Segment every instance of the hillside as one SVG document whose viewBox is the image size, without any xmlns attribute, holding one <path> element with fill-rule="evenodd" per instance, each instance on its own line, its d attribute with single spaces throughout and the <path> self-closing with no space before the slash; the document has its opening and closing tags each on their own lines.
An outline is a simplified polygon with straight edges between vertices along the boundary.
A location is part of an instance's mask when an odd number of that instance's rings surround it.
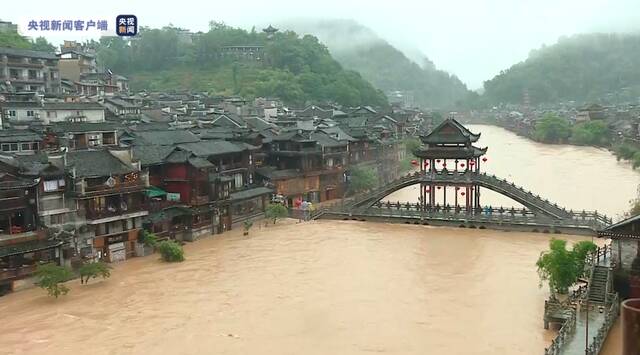
<svg viewBox="0 0 640 355">
<path fill-rule="evenodd" d="M 532 51 L 525 61 L 512 66 L 484 84 L 485 90 L 482 101 L 489 104 L 504 103 L 522 103 L 524 89 L 528 91 L 532 104 L 573 100 L 580 102 L 605 100 L 614 101 L 631 100 L 640 96 L 640 69 L 638 65 L 640 56 L 640 34 L 585 34 L 560 39 L 558 43 Z"/>
<path fill-rule="evenodd" d="M 276 96 L 291 104 L 328 101 L 350 106 L 364 105 L 383 106 L 388 105 L 386 97 L 354 71 L 346 70 L 332 58 L 325 46 L 312 36 L 300 37 L 292 32 L 278 33 L 270 40 L 264 33 L 233 28 L 220 23 L 212 23 L 209 32 L 185 38 L 179 29 L 171 27 L 159 29 L 142 29 L 139 36 L 130 45 L 120 38 L 103 38 L 98 45 L 98 60 L 107 68 L 131 77 L 133 89 L 169 90 L 174 89 L 203 90 L 220 94 L 238 94 L 249 98 L 257 96 Z M 241 59 L 233 54 L 221 55 L 221 51 L 227 46 L 263 46 L 261 60 Z"/>
<path fill-rule="evenodd" d="M 456 102 L 465 98 L 469 92 L 464 84 L 455 76 L 441 70 L 437 70 L 434 64 L 426 57 L 411 53 L 412 61 L 406 55 L 378 36 L 369 29 L 351 20 L 308 20 L 304 21 L 291 21 L 281 24 L 286 28 L 291 28 L 300 33 L 309 33 L 316 36 L 327 45 L 333 56 L 345 67 L 357 71 L 366 79 L 379 89 L 387 93 L 398 90 L 413 92 L 415 103 L 423 107 L 445 108 L 453 106 Z"/>
</svg>

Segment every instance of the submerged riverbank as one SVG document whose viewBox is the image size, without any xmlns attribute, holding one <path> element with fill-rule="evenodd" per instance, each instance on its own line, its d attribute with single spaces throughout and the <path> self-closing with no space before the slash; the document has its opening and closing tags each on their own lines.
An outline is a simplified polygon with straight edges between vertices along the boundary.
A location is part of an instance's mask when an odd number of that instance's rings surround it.
<svg viewBox="0 0 640 355">
<path fill-rule="evenodd" d="M 254 354 L 359 354 L 373 351 L 396 354 L 424 354 L 424 348 L 436 354 L 529 354 L 542 352 L 555 334 L 542 328 L 542 310 L 547 291 L 539 287 L 534 263 L 539 253 L 547 247 L 549 235 L 351 222 L 317 221 L 299 224 L 288 220 L 286 224 L 253 229 L 248 238 L 236 231 L 185 245 L 187 261 L 179 264 L 163 264 L 154 256 L 139 258 L 115 266 L 112 279 L 83 286 L 73 280 L 69 295 L 58 300 L 50 299 L 39 288 L 8 295 L 0 301 L 2 315 L 0 349 L 13 349 L 12 354 L 60 354 L 91 349 L 92 354 L 192 354 L 197 353 Z"/>
</svg>

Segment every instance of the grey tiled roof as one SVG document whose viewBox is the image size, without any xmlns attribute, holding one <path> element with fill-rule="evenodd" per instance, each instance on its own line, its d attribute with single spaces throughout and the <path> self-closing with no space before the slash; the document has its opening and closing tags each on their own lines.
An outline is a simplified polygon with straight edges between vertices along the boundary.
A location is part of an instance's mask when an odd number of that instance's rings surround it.
<svg viewBox="0 0 640 355">
<path fill-rule="evenodd" d="M 134 158 L 139 160 L 142 166 L 146 166 L 160 164 L 164 162 L 169 155 L 176 147 L 170 146 L 148 145 L 140 145 L 138 146 L 134 146 L 133 149 Z"/>
<path fill-rule="evenodd" d="M 137 131 L 133 133 L 135 137 L 140 138 L 133 141 L 135 145 L 173 145 L 187 143 L 194 143 L 201 140 L 196 135 L 189 131 L 185 130 L 152 130 L 148 131 Z"/>
<path fill-rule="evenodd" d="M 85 151 L 76 151 L 67 153 L 67 161 L 68 167 L 75 167 L 75 172 L 77 177 L 101 177 L 124 174 L 135 171 L 134 167 L 129 166 L 105 150 L 89 150 Z"/>
<path fill-rule="evenodd" d="M 52 53 L 37 51 L 23 49 L 3 47 L 0 47 L 0 54 L 3 54 L 11 56 L 28 57 L 38 58 L 45 59 L 58 59 L 56 55 Z"/>
</svg>

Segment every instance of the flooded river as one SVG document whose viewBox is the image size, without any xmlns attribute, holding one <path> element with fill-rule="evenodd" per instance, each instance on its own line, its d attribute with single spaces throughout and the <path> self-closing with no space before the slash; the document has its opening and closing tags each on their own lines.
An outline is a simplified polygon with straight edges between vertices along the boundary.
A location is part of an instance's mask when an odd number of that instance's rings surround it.
<svg viewBox="0 0 640 355">
<path fill-rule="evenodd" d="M 57 300 L 47 298 L 42 290 L 30 289 L 0 298 L 0 354 L 371 354 L 541 354 L 555 334 L 542 328 L 542 314 L 546 288 L 539 288 L 534 262 L 547 246 L 549 235 L 357 222 L 316 221 L 300 224 L 287 220 L 267 228 L 255 226 L 247 238 L 238 230 L 186 245 L 186 262 L 166 265 L 153 256 L 135 259 L 115 266 L 110 279 L 81 286 L 78 281 L 70 281 L 71 293 Z M 597 209 L 614 216 L 627 208 L 627 200 L 634 196 L 639 175 L 622 163 L 618 163 L 608 152 L 591 148 L 537 145 L 495 127 L 475 126 L 483 132 L 482 143 L 490 146 L 487 170 L 508 178 L 568 207 Z M 398 192 L 398 197 L 412 198 L 410 189 Z M 575 242 L 584 238 L 563 236 Z"/>
</svg>

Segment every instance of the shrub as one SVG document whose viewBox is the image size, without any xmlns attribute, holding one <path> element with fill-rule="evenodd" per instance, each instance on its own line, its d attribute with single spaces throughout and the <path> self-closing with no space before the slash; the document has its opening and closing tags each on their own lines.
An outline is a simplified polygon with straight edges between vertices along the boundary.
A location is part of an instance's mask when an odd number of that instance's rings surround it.
<svg viewBox="0 0 640 355">
<path fill-rule="evenodd" d="M 185 260 L 184 256 L 184 252 L 182 246 L 177 243 L 173 241 L 164 241 L 159 244 L 158 249 L 161 255 L 162 260 L 169 262 L 181 262 Z"/>
<path fill-rule="evenodd" d="M 271 203 L 266 206 L 265 213 L 266 218 L 269 219 L 273 220 L 273 224 L 275 224 L 277 220 L 278 219 L 287 217 L 288 213 L 287 208 L 281 204 L 275 203 Z"/>
<path fill-rule="evenodd" d="M 90 262 L 86 263 L 80 267 L 79 271 L 81 279 L 81 284 L 85 284 L 88 283 L 89 279 L 92 278 L 102 277 L 104 279 L 110 277 L 110 271 L 111 267 L 103 262 L 99 261 L 97 262 Z"/>
<path fill-rule="evenodd" d="M 49 263 L 50 264 L 38 265 L 35 274 L 37 279 L 36 285 L 43 289 L 47 290 L 48 295 L 57 298 L 61 295 L 65 295 L 69 292 L 69 288 L 64 285 L 63 283 L 69 280 L 73 274 L 69 268 Z"/>
<path fill-rule="evenodd" d="M 153 233 L 146 230 L 142 230 L 140 233 L 138 241 L 142 243 L 146 246 L 154 248 L 156 247 L 158 243 L 158 239 L 156 235 Z"/>
<path fill-rule="evenodd" d="M 243 226 L 244 231 L 244 235 L 248 235 L 249 234 L 249 230 L 252 228 L 253 224 L 253 222 L 248 220 L 246 221 L 244 221 Z"/>
</svg>

